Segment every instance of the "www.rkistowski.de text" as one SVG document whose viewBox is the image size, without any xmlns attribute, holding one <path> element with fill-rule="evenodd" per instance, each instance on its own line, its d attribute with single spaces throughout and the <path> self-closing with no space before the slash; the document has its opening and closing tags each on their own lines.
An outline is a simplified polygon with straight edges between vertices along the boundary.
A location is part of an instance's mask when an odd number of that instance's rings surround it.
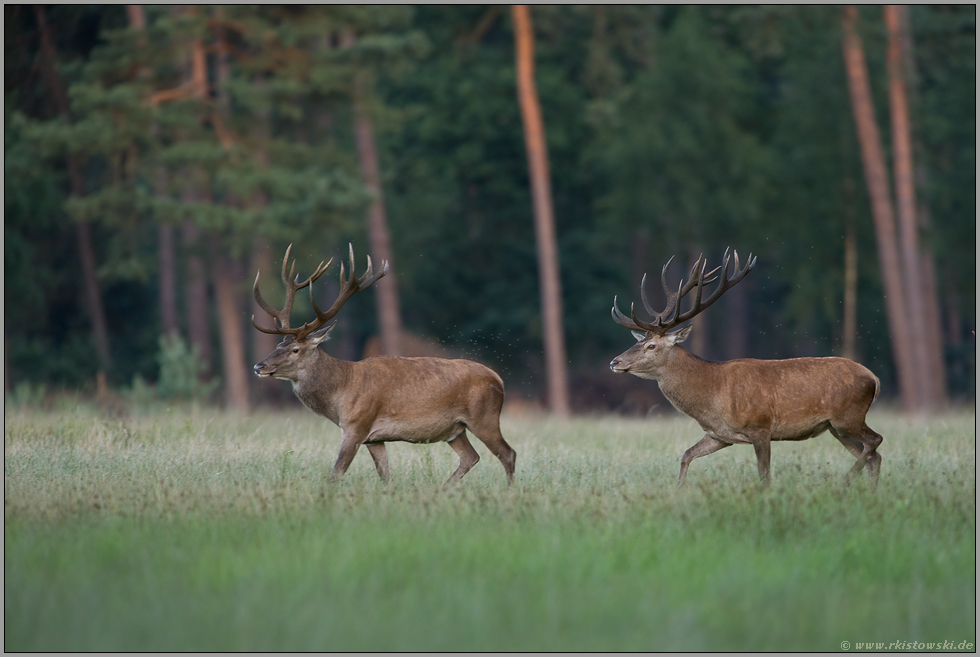
<svg viewBox="0 0 980 657">
<path fill-rule="evenodd" d="M 855 650 L 974 650 L 974 642 L 962 641 L 958 642 L 946 640 L 937 642 L 919 641 L 868 642 L 856 642 L 852 645 Z M 848 641 L 843 641 L 840 646 L 844 650 L 851 650 L 852 644 Z"/>
</svg>

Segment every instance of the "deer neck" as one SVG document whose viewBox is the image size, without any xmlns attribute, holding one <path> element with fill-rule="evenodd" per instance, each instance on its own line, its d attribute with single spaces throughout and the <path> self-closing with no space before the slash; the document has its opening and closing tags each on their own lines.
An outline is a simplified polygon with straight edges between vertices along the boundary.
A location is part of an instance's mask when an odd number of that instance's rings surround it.
<svg viewBox="0 0 980 657">
<path fill-rule="evenodd" d="M 720 384 L 718 368 L 719 364 L 703 360 L 688 351 L 680 345 L 676 345 L 671 351 L 666 364 L 658 378 L 658 383 L 663 394 L 678 410 L 695 419 L 709 407 L 717 397 L 715 393 Z"/>
<path fill-rule="evenodd" d="M 298 399 L 313 412 L 326 418 L 339 425 L 340 421 L 339 399 L 348 382 L 353 364 L 332 357 L 319 349 L 314 354 L 314 361 L 293 384 L 293 390 Z"/>
</svg>

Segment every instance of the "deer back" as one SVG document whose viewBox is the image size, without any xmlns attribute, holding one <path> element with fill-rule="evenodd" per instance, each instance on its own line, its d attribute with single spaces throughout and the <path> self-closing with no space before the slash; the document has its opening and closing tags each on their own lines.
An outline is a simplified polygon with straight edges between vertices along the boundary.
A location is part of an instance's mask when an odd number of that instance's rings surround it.
<svg viewBox="0 0 980 657">
<path fill-rule="evenodd" d="M 720 363 L 703 361 L 680 347 L 675 347 L 671 363 L 659 380 L 662 392 L 678 409 L 697 420 L 705 429 L 759 432 L 768 433 L 774 441 L 807 438 L 823 423 L 864 416 L 880 390 L 879 380 L 865 367 L 849 359 L 833 357 L 774 360 L 739 359 Z"/>
</svg>

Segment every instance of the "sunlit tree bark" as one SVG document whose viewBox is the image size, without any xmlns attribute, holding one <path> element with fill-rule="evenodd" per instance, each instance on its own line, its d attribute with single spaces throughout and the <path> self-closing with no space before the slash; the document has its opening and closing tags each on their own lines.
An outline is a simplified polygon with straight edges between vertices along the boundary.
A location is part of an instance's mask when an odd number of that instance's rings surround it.
<svg viewBox="0 0 980 657">
<path fill-rule="evenodd" d="M 875 117 L 863 48 L 857 29 L 858 14 L 856 6 L 847 6 L 842 11 L 843 51 L 846 72 L 868 190 L 870 196 L 879 256 L 883 275 L 888 322 L 903 407 L 910 411 L 917 409 L 920 396 L 914 357 L 907 322 L 908 315 L 905 300 L 907 292 L 903 283 L 893 210 L 885 161 Z"/>
<path fill-rule="evenodd" d="M 372 124 L 361 99 L 355 99 L 355 135 L 359 162 L 365 185 L 374 196 L 368 212 L 368 232 L 373 260 L 379 265 L 386 260 L 392 268 L 392 250 L 386 215 L 377 153 Z M 383 353 L 390 356 L 401 356 L 401 340 L 402 328 L 399 297 L 396 278 L 389 274 L 374 284 Z"/>
<path fill-rule="evenodd" d="M 517 88 L 523 123 L 533 203 L 542 305 L 543 332 L 549 408 L 555 415 L 566 416 L 570 414 L 567 367 L 567 357 L 563 324 L 562 299 L 557 240 L 550 182 L 550 175 L 543 120 L 534 77 L 534 39 L 529 7 L 525 5 L 512 5 L 516 50 Z"/>
<path fill-rule="evenodd" d="M 222 354 L 222 366 L 227 404 L 229 408 L 246 414 L 249 409 L 248 380 L 245 365 L 245 338 L 243 329 L 244 315 L 240 287 L 236 284 L 241 278 L 238 263 L 224 253 L 219 238 L 212 237 L 209 246 L 216 305 L 219 319 L 218 324 Z"/>
<path fill-rule="evenodd" d="M 222 365 L 227 406 L 238 412 L 247 413 L 249 409 L 249 399 L 244 327 L 243 289 L 240 283 L 242 279 L 240 263 L 226 254 L 220 236 L 212 234 L 210 241 L 211 264 L 217 310 L 218 325 L 222 355 Z M 224 126 L 230 123 L 230 98 L 227 87 L 230 76 L 227 45 L 224 30 L 220 24 L 224 12 L 220 6 L 213 10 L 218 33 L 216 79 L 219 98 L 218 107 L 214 112 L 224 114 Z M 230 134 L 217 135 L 227 149 L 234 146 Z M 235 204 L 235 199 L 229 194 L 225 201 L 229 205 Z M 221 116 L 213 122 L 215 126 L 221 125 Z"/>
<path fill-rule="evenodd" d="M 896 5 L 885 5 L 883 9 L 884 20 L 888 30 L 888 48 L 887 55 L 895 185 L 902 255 L 909 293 L 910 325 L 913 331 L 912 338 L 922 382 L 922 405 L 930 411 L 945 404 L 945 374 L 942 356 L 941 331 L 937 309 L 934 266 L 931 253 L 921 245 L 919 234 L 921 217 L 928 214 L 917 203 L 913 159 L 912 131 L 908 97 L 909 93 L 907 81 L 909 77 L 910 43 L 907 8 Z"/>
<path fill-rule="evenodd" d="M 858 254 L 856 234 L 852 216 L 846 218 L 845 225 L 844 254 L 844 283 L 842 340 L 841 355 L 852 360 L 857 360 L 857 291 L 858 269 Z"/>
<path fill-rule="evenodd" d="M 905 281 L 908 327 L 920 391 L 919 406 L 929 410 L 937 405 L 938 382 L 933 380 L 934 371 L 930 364 L 929 343 L 926 337 L 925 324 L 928 318 L 926 310 L 916 214 L 915 187 L 913 174 L 911 132 L 902 53 L 903 38 L 898 7 L 886 4 L 883 8 L 884 21 L 888 30 L 887 64 L 892 137 L 893 167 L 900 250 Z"/>
</svg>

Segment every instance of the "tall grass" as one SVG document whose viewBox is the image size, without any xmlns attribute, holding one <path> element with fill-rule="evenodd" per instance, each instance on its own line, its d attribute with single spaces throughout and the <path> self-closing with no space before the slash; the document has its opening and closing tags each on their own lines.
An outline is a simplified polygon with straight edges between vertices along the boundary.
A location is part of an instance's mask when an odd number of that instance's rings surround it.
<svg viewBox="0 0 980 657">
<path fill-rule="evenodd" d="M 971 412 L 915 421 L 880 410 L 868 422 L 884 437 L 881 485 L 872 493 L 865 478 L 842 485 L 853 459 L 830 435 L 773 447 L 773 484 L 759 487 L 752 449 L 735 447 L 693 462 L 685 489 L 675 488 L 680 455 L 702 435 L 694 421 L 679 417 L 644 420 L 505 418 L 503 433 L 518 452 L 516 484 L 508 490 L 501 465 L 474 439 L 483 460 L 453 489 L 440 488 L 455 466 L 454 452 L 444 445 L 388 444 L 393 483 L 383 486 L 365 452 L 338 485 L 327 482 L 339 445 L 339 430 L 306 412 L 238 417 L 205 411 L 175 412 L 113 420 L 84 409 L 46 413 L 22 410 L 5 413 L 5 650 L 836 650 L 843 641 L 975 641 L 975 418 Z"/>
</svg>

